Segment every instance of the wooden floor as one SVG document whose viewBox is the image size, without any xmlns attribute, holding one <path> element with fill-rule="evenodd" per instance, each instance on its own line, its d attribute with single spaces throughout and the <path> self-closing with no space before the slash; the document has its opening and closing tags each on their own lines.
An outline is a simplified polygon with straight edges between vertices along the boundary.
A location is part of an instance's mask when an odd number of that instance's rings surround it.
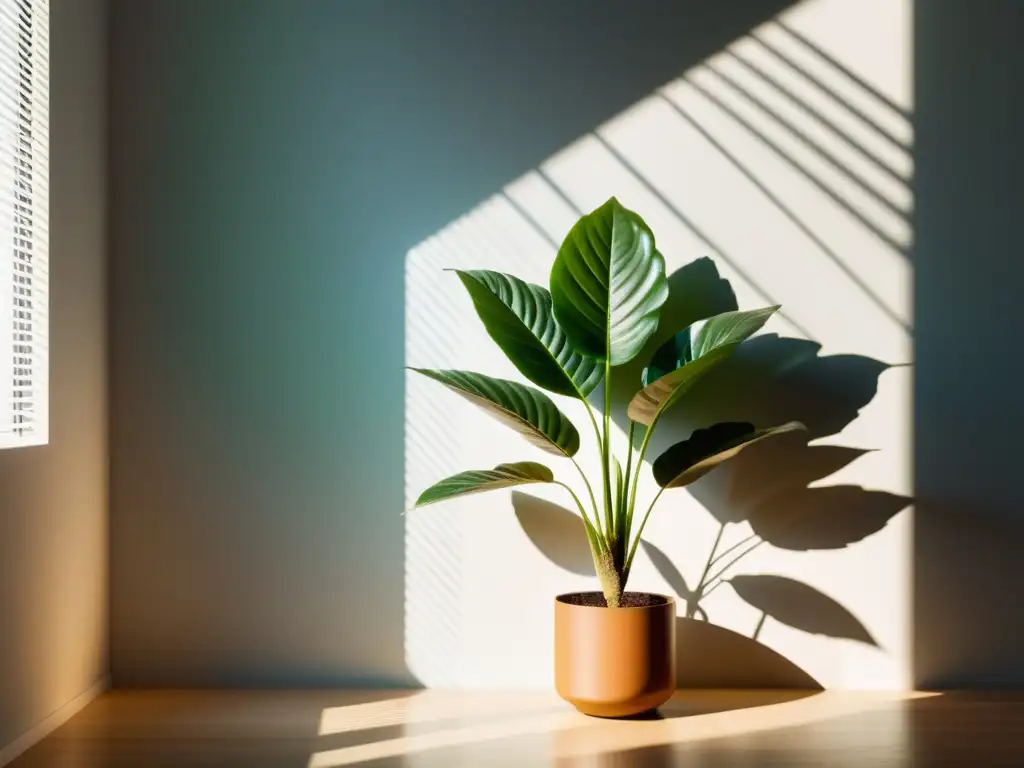
<svg viewBox="0 0 1024 768">
<path fill-rule="evenodd" d="M 102 696 L 58 731 L 12 763 L 13 768 L 119 768 L 123 766 L 349 766 L 431 768 L 653 766 L 966 766 L 1024 766 L 1024 695 L 754 692 L 681 692 L 654 717 L 627 721 L 597 720 L 580 715 L 552 695 L 424 692 L 114 692 Z"/>
</svg>

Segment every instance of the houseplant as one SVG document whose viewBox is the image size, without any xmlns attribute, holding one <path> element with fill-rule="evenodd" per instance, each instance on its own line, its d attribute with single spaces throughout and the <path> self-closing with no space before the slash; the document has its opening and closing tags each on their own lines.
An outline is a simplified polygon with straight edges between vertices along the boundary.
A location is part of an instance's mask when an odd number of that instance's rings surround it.
<svg viewBox="0 0 1024 768">
<path fill-rule="evenodd" d="M 721 423 L 698 431 L 667 449 L 652 465 L 659 492 L 641 516 L 636 516 L 637 487 L 651 437 L 665 411 L 680 400 L 699 379 L 730 356 L 742 342 L 761 328 L 778 307 L 724 313 L 697 321 L 677 333 L 655 352 L 627 409 L 629 433 L 624 463 L 615 456 L 611 423 L 611 386 L 604 386 L 598 414 L 587 398 L 611 378 L 611 370 L 635 358 L 658 327 L 660 311 L 669 295 L 664 259 L 656 248 L 653 233 L 640 216 L 613 199 L 577 220 L 559 249 L 551 271 L 549 291 L 509 275 L 486 271 L 457 271 L 487 332 L 526 379 L 551 393 L 581 400 L 596 436 L 601 468 L 601 480 L 592 483 L 574 458 L 581 444 L 579 431 L 546 393 L 527 385 L 467 371 L 411 369 L 448 387 L 512 428 L 541 450 L 571 462 L 582 479 L 586 501 L 544 464 L 526 461 L 462 472 L 438 482 L 419 495 L 417 507 L 467 494 L 531 483 L 554 483 L 566 489 L 578 508 L 602 590 L 556 597 L 556 686 L 562 696 L 586 713 L 613 716 L 632 714 L 658 706 L 670 697 L 674 683 L 674 635 L 675 607 L 670 597 L 624 592 L 643 529 L 662 491 L 687 485 L 748 446 L 771 435 L 800 428 L 796 422 L 760 431 L 749 423 Z M 638 450 L 633 450 L 638 427 L 644 431 Z"/>
</svg>

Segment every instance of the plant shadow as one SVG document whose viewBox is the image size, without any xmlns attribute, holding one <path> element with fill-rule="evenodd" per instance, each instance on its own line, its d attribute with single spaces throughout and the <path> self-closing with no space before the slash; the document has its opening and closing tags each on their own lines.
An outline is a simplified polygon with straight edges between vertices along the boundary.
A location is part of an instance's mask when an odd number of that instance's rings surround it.
<svg viewBox="0 0 1024 768">
<path fill-rule="evenodd" d="M 802 631 L 879 646 L 865 625 L 839 602 L 807 584 L 774 574 L 735 574 L 731 570 L 747 554 L 763 544 L 790 551 L 839 550 L 875 534 L 912 502 L 909 497 L 850 484 L 816 485 L 872 451 L 870 447 L 811 444 L 842 432 L 876 396 L 880 376 L 892 365 L 863 355 L 822 355 L 818 342 L 766 333 L 745 341 L 731 358 L 702 379 L 682 400 L 664 415 L 648 446 L 648 460 L 698 429 L 722 422 L 746 421 L 761 429 L 794 420 L 804 423 L 806 431 L 786 434 L 754 445 L 686 488 L 720 525 L 721 532 L 731 525 L 749 526 L 748 547 L 733 547 L 708 559 L 718 564 L 691 586 L 664 552 L 645 539 L 642 549 L 685 606 L 679 627 L 679 682 L 686 687 L 719 686 L 818 688 L 818 683 L 797 666 L 756 641 L 767 618 Z M 656 333 L 634 361 L 612 370 L 612 415 L 621 430 L 628 430 L 626 406 L 640 388 L 642 368 L 659 346 L 695 320 L 738 308 L 734 292 L 710 258 L 701 258 L 678 269 L 669 277 L 670 293 Z M 530 539 L 551 561 L 579 575 L 594 574 L 580 519 L 571 511 L 517 492 L 512 497 L 517 518 Z M 762 615 L 751 639 L 713 625 L 701 601 L 725 583 Z"/>
</svg>

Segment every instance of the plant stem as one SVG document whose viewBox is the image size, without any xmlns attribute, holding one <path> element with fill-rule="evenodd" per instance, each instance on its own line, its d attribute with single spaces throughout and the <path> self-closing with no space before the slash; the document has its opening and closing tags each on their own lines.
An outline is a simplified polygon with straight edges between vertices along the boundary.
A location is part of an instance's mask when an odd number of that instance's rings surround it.
<svg viewBox="0 0 1024 768">
<path fill-rule="evenodd" d="M 721 578 L 724 573 L 738 561 L 758 547 L 765 543 L 764 540 L 761 540 L 751 546 L 732 559 L 713 576 L 708 579 L 709 584 L 715 580 Z"/>
<path fill-rule="evenodd" d="M 604 426 L 603 451 L 603 469 L 606 525 L 610 545 L 615 548 L 615 530 L 613 526 L 613 517 L 611 495 L 611 447 L 610 422 L 611 400 L 611 376 L 610 351 L 606 353 L 605 362 L 604 393 Z"/>
<path fill-rule="evenodd" d="M 626 560 L 625 569 L 629 570 L 637 548 L 641 539 L 642 533 L 648 518 L 655 504 L 658 500 L 665 489 L 661 487 L 646 511 L 635 537 L 628 556 Z"/>
<path fill-rule="evenodd" d="M 725 522 L 721 523 L 713 546 L 703 571 L 694 592 L 698 601 L 701 597 L 703 588 L 705 585 L 705 580 L 714 561 L 714 558 L 724 533 L 725 527 Z"/>
<path fill-rule="evenodd" d="M 584 396 L 582 399 L 593 427 L 598 443 L 598 453 L 603 465 L 604 442 L 603 437 L 592 407 L 587 399 Z M 593 503 L 595 519 L 598 524 L 597 530 L 602 530 L 600 525 L 601 519 L 600 511 L 593 493 L 591 486 L 584 475 L 584 478 L 587 483 Z M 603 534 L 605 539 L 608 540 L 608 534 Z M 602 469 L 602 477 L 606 480 Z M 582 476 L 582 470 L 580 470 Z"/>
<path fill-rule="evenodd" d="M 630 521 L 626 504 L 628 497 L 628 490 L 632 468 L 633 444 L 636 422 L 630 420 L 629 425 L 627 447 L 627 460 L 625 470 L 623 477 L 623 487 L 620 492 L 622 498 L 616 500 L 619 514 L 622 518 L 623 528 L 621 535 L 624 540 L 628 542 L 631 536 Z"/>
<path fill-rule="evenodd" d="M 600 536 L 590 520 L 586 512 L 582 503 L 576 493 L 567 485 L 559 481 L 555 481 L 556 484 L 564 488 L 569 492 L 576 504 L 581 514 L 592 546 L 595 547 L 598 551 L 602 551 Z"/>
<path fill-rule="evenodd" d="M 721 560 L 729 554 L 739 548 L 748 543 L 757 537 L 757 534 L 752 534 L 726 549 L 711 561 L 711 565 Z"/>
<path fill-rule="evenodd" d="M 570 459 L 578 471 L 584 482 L 588 492 L 593 512 L 597 521 L 600 522 L 599 510 L 592 487 L 586 475 L 574 457 L 570 457 Z"/>
<path fill-rule="evenodd" d="M 652 433 L 657 420 L 657 417 L 647 429 L 638 454 L 636 473 L 634 474 L 629 495 L 629 501 L 627 509 L 627 530 L 631 531 L 633 515 L 636 500 L 637 486 L 640 473 L 643 465 L 643 461 L 646 451 L 649 439 Z"/>
</svg>

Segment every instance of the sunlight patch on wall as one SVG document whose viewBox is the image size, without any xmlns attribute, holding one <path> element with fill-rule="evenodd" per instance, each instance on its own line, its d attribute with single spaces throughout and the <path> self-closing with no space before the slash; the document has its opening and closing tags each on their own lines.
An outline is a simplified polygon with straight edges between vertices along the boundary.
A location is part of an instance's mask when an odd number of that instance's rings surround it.
<svg viewBox="0 0 1024 768">
<path fill-rule="evenodd" d="M 892 505 L 910 494 L 912 347 L 911 183 L 912 162 L 910 0 L 809 0 L 755 30 L 560 152 L 410 252 L 406 269 L 406 355 L 408 366 L 466 369 L 523 380 L 485 332 L 452 268 L 498 270 L 544 285 L 558 244 L 579 215 L 614 195 L 648 220 L 671 273 L 700 257 L 709 256 L 743 308 L 783 304 L 764 332 L 819 345 L 810 380 L 846 378 L 850 397 L 832 414 L 797 397 L 791 418 L 818 417 L 813 446 L 834 445 L 856 456 L 831 475 L 813 477 L 813 486 L 855 489 L 814 495 L 805 487 L 789 489 L 789 505 L 879 504 L 875 529 L 832 532 L 820 541 L 760 545 L 734 573 L 782 575 L 839 604 L 860 626 L 852 633 L 815 625 L 814 602 L 763 612 L 725 584 L 699 603 L 715 625 L 756 639 L 829 688 L 905 688 L 910 682 L 910 513 Z M 552 682 L 552 597 L 559 592 L 597 588 L 584 569 L 562 569 L 537 548 L 520 523 L 509 492 L 494 492 L 412 512 L 406 518 L 406 650 L 410 671 L 429 687 L 544 688 Z M 406 395 L 406 504 L 410 507 L 421 490 L 449 474 L 508 461 L 545 460 L 544 454 L 439 385 L 410 373 Z M 727 504 L 710 489 L 666 493 L 645 532 L 692 588 L 703 569 Z M 584 436 L 579 459 L 586 471 L 599 478 L 596 447 L 581 403 L 555 398 Z M 644 556 L 630 577 L 630 589 L 671 592 L 663 574 Z M 742 516 L 725 528 L 724 549 L 752 533 Z M 528 494 L 571 507 L 562 494 L 527 487 Z M 646 476 L 639 502 L 652 495 L 653 482 Z M 570 473 L 559 465 L 555 471 L 574 486 Z M 873 643 L 850 640 L 863 630 Z"/>
</svg>

